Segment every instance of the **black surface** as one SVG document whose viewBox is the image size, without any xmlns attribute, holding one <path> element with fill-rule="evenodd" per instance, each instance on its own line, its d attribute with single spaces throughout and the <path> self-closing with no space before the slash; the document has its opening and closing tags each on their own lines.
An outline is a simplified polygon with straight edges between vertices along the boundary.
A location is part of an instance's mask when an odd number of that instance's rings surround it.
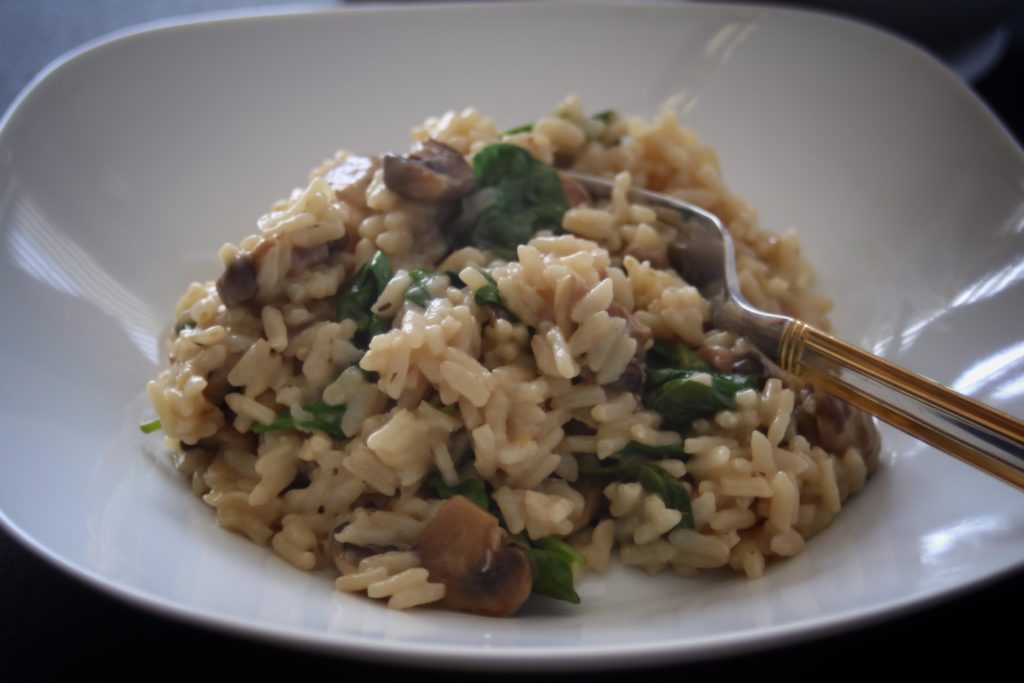
<svg viewBox="0 0 1024 683">
<path fill-rule="evenodd" d="M 125 605 L 73 580 L 39 559 L 0 530 L 0 681 L 35 680 L 59 675 L 84 679 L 96 677 L 190 680 L 225 674 L 233 679 L 251 676 L 332 677 L 407 675 L 409 680 L 465 678 L 467 674 L 405 669 L 347 659 L 325 657 L 239 639 L 158 617 Z M 973 679 L 986 679 L 1005 669 L 1013 679 L 1021 640 L 1016 618 L 1024 602 L 1024 572 L 1018 572 L 940 604 L 853 631 L 771 651 L 698 663 L 645 670 L 642 675 L 684 681 L 730 680 L 738 676 L 782 673 L 785 678 L 867 676 L 887 679 L 894 670 L 920 678 L 970 673 Z M 211 9 L 273 4 L 256 0 L 163 0 L 137 3 L 126 0 L 60 1 L 0 0 L 0 108 L 5 108 L 24 84 L 51 59 L 85 41 L 119 27 L 150 19 Z M 1017 91 L 1024 71 L 1024 14 L 1018 17 L 1011 43 L 996 67 L 976 84 L 976 91 L 996 111 L 1019 141 L 1024 133 L 1024 111 Z M 628 672 L 597 672 L 587 679 L 622 679 Z M 500 672 L 488 671 L 489 676 L 506 677 Z M 541 676 L 564 679 L 566 674 Z"/>
</svg>

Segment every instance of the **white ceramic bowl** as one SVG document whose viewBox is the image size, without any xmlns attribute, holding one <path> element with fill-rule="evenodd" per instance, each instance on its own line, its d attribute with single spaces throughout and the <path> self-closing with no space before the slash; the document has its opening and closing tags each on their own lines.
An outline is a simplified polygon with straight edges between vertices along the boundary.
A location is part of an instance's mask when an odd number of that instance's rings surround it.
<svg viewBox="0 0 1024 683">
<path fill-rule="evenodd" d="M 591 108 L 649 115 L 673 97 L 685 122 L 719 150 L 727 181 L 761 209 L 764 226 L 797 230 L 836 305 L 837 328 L 846 338 L 1015 414 L 1024 414 L 1024 349 L 1020 318 L 1024 253 L 1024 157 L 1000 125 L 965 87 L 923 52 L 858 24 L 791 11 L 720 6 L 505 5 L 414 7 L 241 16 L 155 26 L 87 46 L 47 70 L 24 92 L 0 124 L 0 295 L 3 305 L 0 518 L 11 533 L 55 564 L 110 593 L 162 613 L 258 637 L 395 662 L 578 668 L 701 657 L 811 636 L 917 605 L 1021 566 L 1024 561 L 1024 503 L 1020 493 L 892 430 L 884 429 L 887 458 L 868 488 L 800 557 L 775 565 L 755 583 L 716 574 L 692 581 L 619 569 L 581 584 L 582 607 L 534 601 L 515 619 L 494 620 L 428 610 L 395 613 L 362 598 L 335 593 L 328 578 L 295 571 L 267 551 L 222 530 L 137 426 L 146 409 L 142 386 L 158 370 L 173 303 L 190 280 L 216 276 L 218 245 L 254 231 L 254 219 L 336 146 L 364 152 L 405 148 L 407 128 L 427 115 L 473 103 L 507 127 L 546 111 L 572 90 Z"/>
</svg>

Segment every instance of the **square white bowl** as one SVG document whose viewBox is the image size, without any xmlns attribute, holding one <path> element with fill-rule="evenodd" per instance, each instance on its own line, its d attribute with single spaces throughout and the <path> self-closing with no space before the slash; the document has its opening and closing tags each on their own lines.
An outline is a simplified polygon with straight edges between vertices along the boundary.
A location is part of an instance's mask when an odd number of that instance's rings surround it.
<svg viewBox="0 0 1024 683">
<path fill-rule="evenodd" d="M 204 624 L 329 652 L 449 666 L 588 667 L 695 658 L 811 636 L 933 600 L 1024 564 L 1024 504 L 1019 493 L 889 428 L 882 430 L 887 458 L 863 494 L 796 559 L 772 565 L 763 579 L 650 577 L 621 567 L 582 582 L 579 608 L 534 599 L 517 618 L 502 621 L 423 609 L 400 614 L 358 597 L 335 593 L 327 577 L 297 572 L 267 551 L 222 530 L 137 425 L 146 411 L 143 384 L 158 371 L 173 304 L 188 282 L 217 276 L 216 248 L 255 230 L 255 218 L 338 146 L 366 153 L 407 147 L 407 128 L 429 115 L 473 104 L 507 128 L 547 111 L 571 91 L 589 107 L 649 116 L 671 100 L 685 123 L 719 151 L 727 183 L 760 209 L 764 227 L 796 230 L 826 292 L 836 300 L 835 327 L 848 340 L 1018 416 L 1024 413 L 1024 158 L 1016 144 L 964 85 L 921 50 L 856 23 L 802 12 L 737 6 L 501 4 L 316 11 L 163 22 L 86 46 L 48 69 L 20 96 L 0 124 L 0 194 L 2 353 L 0 520 L 17 538 L 71 573 L 138 605 Z"/>
</svg>

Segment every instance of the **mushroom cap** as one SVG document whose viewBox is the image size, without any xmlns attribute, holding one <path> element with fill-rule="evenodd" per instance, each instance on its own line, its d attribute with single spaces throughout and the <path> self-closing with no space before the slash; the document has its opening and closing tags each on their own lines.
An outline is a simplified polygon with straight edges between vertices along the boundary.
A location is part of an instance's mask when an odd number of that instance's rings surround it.
<svg viewBox="0 0 1024 683">
<path fill-rule="evenodd" d="M 414 548 L 420 558 L 421 566 L 427 569 L 431 580 L 445 584 L 446 590 L 441 605 L 451 609 L 489 616 L 508 616 L 515 613 L 528 597 L 532 589 L 532 573 L 528 559 L 520 548 L 509 545 L 507 534 L 495 517 L 461 495 L 455 495 L 443 505 L 421 535 Z"/>
<path fill-rule="evenodd" d="M 378 157 L 366 157 L 350 154 L 324 174 L 324 178 L 335 192 L 337 199 L 344 201 L 355 206 L 365 206 L 365 192 L 381 162 Z"/>
<path fill-rule="evenodd" d="M 838 398 L 812 386 L 807 386 L 800 390 L 797 397 L 798 403 L 794 410 L 794 418 L 800 430 L 812 444 L 819 445 L 829 452 L 842 453 L 851 447 L 857 447 L 870 471 L 876 466 L 881 446 L 880 436 L 870 415 Z"/>
<path fill-rule="evenodd" d="M 242 253 L 238 255 L 228 264 L 223 273 L 216 282 L 216 288 L 221 299 L 226 306 L 230 307 L 242 305 L 256 298 L 259 290 L 256 265 L 251 254 Z"/>
<path fill-rule="evenodd" d="M 418 144 L 409 156 L 386 155 L 383 162 L 384 183 L 388 189 L 405 198 L 425 202 L 435 202 L 456 200 L 466 195 L 474 188 L 476 180 L 472 169 L 458 151 L 433 139 L 428 139 Z"/>
</svg>

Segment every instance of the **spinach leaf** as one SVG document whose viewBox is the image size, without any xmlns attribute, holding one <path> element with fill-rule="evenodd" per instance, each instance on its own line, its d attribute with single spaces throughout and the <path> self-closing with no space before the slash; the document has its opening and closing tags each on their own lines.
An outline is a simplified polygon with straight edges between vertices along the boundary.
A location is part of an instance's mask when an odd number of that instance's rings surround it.
<svg viewBox="0 0 1024 683">
<path fill-rule="evenodd" d="M 454 271 L 439 273 L 417 268 L 408 271 L 412 281 L 407 289 L 404 296 L 406 300 L 426 308 L 434 297 L 428 289 L 427 285 L 431 278 L 440 275 L 446 276 L 453 285 L 465 287 L 465 285 Z M 487 271 L 479 270 L 480 274 L 487 280 L 488 284 L 477 290 L 474 295 L 475 302 L 481 306 L 490 305 L 504 311 L 509 319 L 514 322 L 518 322 L 518 318 L 508 309 L 502 298 L 496 282 Z"/>
<path fill-rule="evenodd" d="M 473 158 L 473 168 L 479 190 L 463 200 L 463 211 L 475 216 L 472 224 L 457 238 L 461 242 L 492 251 L 503 258 L 512 258 L 518 245 L 526 243 L 538 231 L 544 229 L 560 230 L 562 217 L 569 207 L 557 173 L 553 168 L 537 161 L 525 149 L 506 143 L 495 143 L 485 147 Z M 481 208 L 480 197 L 488 198 L 486 204 Z"/>
<path fill-rule="evenodd" d="M 516 134 L 531 132 L 533 129 L 533 124 L 524 124 L 519 126 L 514 127 L 505 131 L 500 135 L 505 136 L 517 135 Z"/>
<path fill-rule="evenodd" d="M 358 269 L 349 285 L 336 302 L 337 320 L 351 319 L 357 323 L 357 331 L 354 338 L 358 347 L 367 348 L 370 340 L 374 336 L 390 329 L 392 320 L 372 314 L 371 308 L 393 275 L 391 266 L 385 254 L 379 250 L 372 258 Z"/>
<path fill-rule="evenodd" d="M 579 595 L 575 592 L 572 565 L 585 566 L 586 562 L 584 557 L 565 541 L 552 537 L 547 537 L 530 542 L 530 546 L 525 551 L 530 562 L 533 578 L 533 593 L 577 604 L 581 602 Z"/>
<path fill-rule="evenodd" d="M 479 288 L 473 297 L 478 305 L 491 305 L 503 309 L 507 311 L 497 286 L 493 284 L 489 284 Z"/>
<path fill-rule="evenodd" d="M 404 296 L 406 300 L 425 308 L 429 306 L 430 301 L 434 298 L 426 287 L 428 283 L 437 273 L 419 268 L 413 268 L 409 272 L 412 282 L 407 289 Z"/>
<path fill-rule="evenodd" d="M 470 479 L 462 482 L 454 486 L 450 486 L 446 484 L 440 474 L 435 472 L 426 481 L 427 486 L 437 498 L 447 499 L 460 494 L 486 511 L 491 512 L 491 502 L 482 481 Z"/>
<path fill-rule="evenodd" d="M 692 349 L 685 345 L 674 345 L 658 339 L 647 352 L 645 359 L 645 364 L 648 368 L 711 371 L 710 366 L 701 359 Z"/>
<path fill-rule="evenodd" d="M 174 327 L 174 332 L 178 334 L 187 329 L 192 329 L 196 327 L 196 324 L 193 320 L 185 319 L 178 322 Z"/>
<path fill-rule="evenodd" d="M 614 110 L 608 109 L 591 115 L 590 118 L 601 122 L 607 125 L 614 123 L 619 119 L 618 113 Z M 503 137 L 523 133 L 531 132 L 534 128 L 534 124 L 525 124 L 508 129 L 501 134 Z"/>
<path fill-rule="evenodd" d="M 162 429 L 162 425 L 160 419 L 155 419 L 148 422 L 139 425 L 140 431 L 145 434 L 148 434 Z"/>
<path fill-rule="evenodd" d="M 552 536 L 548 536 L 531 542 L 532 548 L 551 552 L 561 557 L 571 564 L 577 565 L 581 567 L 585 567 L 587 563 L 585 557 L 571 545 L 563 540 Z"/>
<path fill-rule="evenodd" d="M 687 457 L 681 445 L 673 445 L 655 446 L 644 444 L 634 441 L 630 441 L 621 449 L 609 457 L 620 461 L 633 460 L 639 458 L 677 459 L 682 460 Z"/>
<path fill-rule="evenodd" d="M 757 381 L 755 376 L 716 373 L 691 349 L 685 345 L 674 346 L 660 340 L 654 344 L 645 357 L 645 406 L 661 413 L 666 420 L 666 424 L 677 429 L 684 429 L 696 418 L 710 415 L 720 410 L 735 409 L 734 395 L 744 389 L 756 387 Z M 694 379 L 701 373 L 711 376 L 710 386 Z"/>
<path fill-rule="evenodd" d="M 345 405 L 331 406 L 321 400 L 302 407 L 303 411 L 310 414 L 308 418 L 296 420 L 290 411 L 284 411 L 278 414 L 270 424 L 255 422 L 251 425 L 253 432 L 260 433 L 290 429 L 295 429 L 306 432 L 317 430 L 322 431 L 339 440 L 346 438 L 341 428 L 341 419 L 345 412 Z"/>
<path fill-rule="evenodd" d="M 697 371 L 677 370 L 675 371 L 663 371 L 656 375 L 649 375 L 657 378 L 661 383 L 653 387 L 648 383 L 648 392 L 644 399 L 644 404 L 662 415 L 668 425 L 674 428 L 684 428 L 696 418 L 709 415 L 721 410 L 735 409 L 734 395 L 742 390 L 756 387 L 756 378 L 752 376 L 712 373 L 710 386 L 694 378 L 699 374 L 708 374 Z"/>
<path fill-rule="evenodd" d="M 541 595 L 569 602 L 573 604 L 580 604 L 581 600 L 574 588 L 573 576 L 571 566 L 561 557 L 549 551 L 531 548 L 526 553 L 530 561 L 533 577 L 532 593 Z"/>
<path fill-rule="evenodd" d="M 645 490 L 660 497 L 667 508 L 678 510 L 683 514 L 677 527 L 693 528 L 693 517 L 689 495 L 682 483 L 655 463 L 648 460 L 643 448 L 636 448 L 643 445 L 631 442 L 626 447 L 608 457 L 605 461 L 596 463 L 579 462 L 579 472 L 598 475 L 620 475 L 626 479 L 639 482 Z M 668 457 L 678 457 L 677 453 Z M 675 447 L 680 452 L 680 447 Z M 648 449 L 655 447 L 644 447 Z"/>
<path fill-rule="evenodd" d="M 488 284 L 480 288 L 475 292 L 474 297 L 475 302 L 479 305 L 491 305 L 504 311 L 509 319 L 513 322 L 518 322 L 519 320 L 508 308 L 504 302 L 496 282 L 492 276 L 486 271 L 479 271 L 488 282 Z"/>
<path fill-rule="evenodd" d="M 644 384 L 645 390 L 648 396 L 654 392 L 659 388 L 671 380 L 687 377 L 691 377 L 698 371 L 684 370 L 677 368 L 668 368 L 646 367 L 644 373 Z"/>
<path fill-rule="evenodd" d="M 668 508 L 680 511 L 683 515 L 677 527 L 693 528 L 693 518 L 689 494 L 680 481 L 659 466 L 652 462 L 633 462 L 623 463 L 624 471 L 641 484 L 644 489 L 659 496 Z"/>
</svg>

